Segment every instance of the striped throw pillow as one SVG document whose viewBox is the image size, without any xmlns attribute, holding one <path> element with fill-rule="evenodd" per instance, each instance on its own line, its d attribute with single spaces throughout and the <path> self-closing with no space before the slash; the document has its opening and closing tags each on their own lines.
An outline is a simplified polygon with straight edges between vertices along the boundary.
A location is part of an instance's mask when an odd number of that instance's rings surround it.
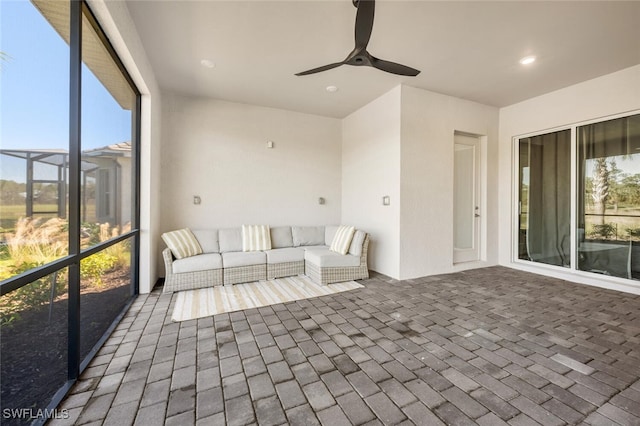
<svg viewBox="0 0 640 426">
<path fill-rule="evenodd" d="M 270 230 L 268 225 L 242 225 L 243 252 L 252 251 L 271 250 L 271 239 Z"/>
<path fill-rule="evenodd" d="M 176 259 L 180 259 L 200 254 L 203 252 L 201 247 L 197 239 L 189 228 L 183 229 L 165 233 L 161 236 L 164 241 L 173 254 Z"/>
<path fill-rule="evenodd" d="M 341 225 L 336 232 L 330 247 L 330 250 L 344 255 L 348 252 L 355 230 L 354 226 L 349 226 Z"/>
</svg>

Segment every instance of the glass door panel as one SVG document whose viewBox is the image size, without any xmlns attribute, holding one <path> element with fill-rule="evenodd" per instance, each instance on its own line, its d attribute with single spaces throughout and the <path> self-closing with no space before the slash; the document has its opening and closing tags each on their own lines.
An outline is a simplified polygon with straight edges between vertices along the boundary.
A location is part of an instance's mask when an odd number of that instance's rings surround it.
<svg viewBox="0 0 640 426">
<path fill-rule="evenodd" d="M 578 156 L 577 251 L 578 269 L 618 277 L 633 279 L 640 279 L 640 255 L 633 249 L 640 239 L 640 114 L 607 121 L 577 127 Z"/>
<path fill-rule="evenodd" d="M 526 138 L 519 139 L 519 239 L 518 258 L 535 262 L 566 267 L 570 267 L 570 252 L 571 248 L 570 229 L 571 224 L 570 201 L 571 175 L 571 142 L 570 129 Z"/>
</svg>

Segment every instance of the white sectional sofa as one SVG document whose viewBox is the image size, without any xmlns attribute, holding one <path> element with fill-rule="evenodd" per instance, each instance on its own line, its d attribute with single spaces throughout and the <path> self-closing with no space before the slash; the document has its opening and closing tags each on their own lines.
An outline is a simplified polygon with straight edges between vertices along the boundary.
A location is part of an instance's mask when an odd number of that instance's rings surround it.
<svg viewBox="0 0 640 426">
<path fill-rule="evenodd" d="M 226 285 L 305 274 L 315 282 L 322 285 L 337 282 L 368 278 L 367 257 L 369 238 L 368 234 L 360 230 L 354 231 L 347 254 L 341 254 L 331 250 L 331 246 L 339 226 L 278 226 L 269 228 L 271 249 L 265 250 L 243 251 L 243 239 L 242 228 L 191 230 L 199 244 L 203 253 L 177 259 L 169 248 L 163 250 L 165 269 L 164 291 L 169 292 L 221 285 Z"/>
</svg>

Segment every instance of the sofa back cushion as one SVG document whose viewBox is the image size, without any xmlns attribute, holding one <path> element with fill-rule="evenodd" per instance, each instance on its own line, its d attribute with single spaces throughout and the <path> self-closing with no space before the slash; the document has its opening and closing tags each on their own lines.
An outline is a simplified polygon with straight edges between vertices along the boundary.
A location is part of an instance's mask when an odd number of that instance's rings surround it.
<svg viewBox="0 0 640 426">
<path fill-rule="evenodd" d="M 276 249 L 281 248 L 293 247 L 293 241 L 292 230 L 290 226 L 281 226 L 277 227 L 271 227 L 271 240 L 272 248 Z"/>
<path fill-rule="evenodd" d="M 366 235 L 365 231 L 356 230 L 351 241 L 351 244 L 348 253 L 355 256 L 361 256 L 362 254 L 363 246 Z"/>
<path fill-rule="evenodd" d="M 192 230 L 193 233 L 200 245 L 203 253 L 219 253 L 220 251 L 218 240 L 218 229 L 208 229 L 206 230 Z"/>
<path fill-rule="evenodd" d="M 338 225 L 329 225 L 325 227 L 325 239 L 324 244 L 328 246 L 330 246 L 332 243 L 336 233 L 339 227 Z"/>
<path fill-rule="evenodd" d="M 176 259 L 181 259 L 192 256 L 197 255 L 202 253 L 202 249 L 197 239 L 189 228 L 185 228 L 179 230 L 163 233 L 161 236 L 164 241 L 173 254 Z"/>
<path fill-rule="evenodd" d="M 243 252 L 242 228 L 227 228 L 225 229 L 220 229 L 218 232 L 220 252 L 222 253 L 227 252 Z"/>
<path fill-rule="evenodd" d="M 300 246 L 323 245 L 325 244 L 325 226 L 293 226 L 292 228 L 293 246 L 295 247 Z"/>
</svg>

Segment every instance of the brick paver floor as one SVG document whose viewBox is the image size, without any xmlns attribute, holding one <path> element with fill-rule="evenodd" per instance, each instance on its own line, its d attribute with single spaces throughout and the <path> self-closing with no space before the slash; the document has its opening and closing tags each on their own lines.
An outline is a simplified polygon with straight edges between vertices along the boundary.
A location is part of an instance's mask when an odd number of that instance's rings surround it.
<svg viewBox="0 0 640 426">
<path fill-rule="evenodd" d="M 577 423 L 640 425 L 640 296 L 600 289 L 500 267 L 493 267 L 399 282 L 377 274 L 363 282 L 365 288 L 339 294 L 182 322 L 171 323 L 174 297 L 156 291 L 139 297 L 60 407 L 69 410 L 68 424 L 148 425 L 289 424 L 299 425 L 400 424 L 560 425 Z"/>
</svg>

